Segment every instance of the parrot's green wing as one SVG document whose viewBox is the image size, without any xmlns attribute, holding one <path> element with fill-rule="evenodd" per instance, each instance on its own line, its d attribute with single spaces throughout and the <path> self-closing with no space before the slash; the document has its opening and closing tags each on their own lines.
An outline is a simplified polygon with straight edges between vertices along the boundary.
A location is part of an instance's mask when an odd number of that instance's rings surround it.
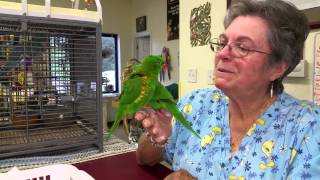
<svg viewBox="0 0 320 180">
<path fill-rule="evenodd" d="M 115 120 L 112 126 L 109 131 L 108 135 L 108 139 L 114 131 L 117 127 L 118 127 L 123 117 L 128 115 L 133 114 L 148 103 L 152 97 L 154 93 L 155 89 L 155 84 L 151 80 L 144 76 L 139 75 L 135 75 L 125 81 L 122 93 L 119 98 L 119 105 L 116 113 Z"/>
<path fill-rule="evenodd" d="M 134 78 L 126 80 L 123 85 L 123 89 L 119 98 L 118 103 L 118 109 L 116 113 L 115 120 L 113 124 L 108 133 L 108 138 L 112 135 L 114 131 L 119 125 L 123 117 L 124 116 L 129 113 L 130 110 L 126 107 L 131 103 L 139 96 L 141 89 L 141 85 L 142 83 L 141 78 L 137 77 Z"/>
<path fill-rule="evenodd" d="M 118 109 L 116 113 L 115 121 L 109 131 L 109 138 L 114 131 L 119 125 L 123 116 L 134 113 L 147 104 L 150 100 L 154 94 L 157 77 L 161 70 L 161 67 L 164 62 L 159 56 L 152 56 L 152 55 L 144 58 L 142 62 L 132 66 L 129 72 L 131 72 L 130 74 L 126 75 L 124 83 L 124 87 L 121 95 L 119 98 L 119 104 Z"/>
<path fill-rule="evenodd" d="M 131 78 L 126 80 L 123 84 L 123 89 L 119 97 L 119 104 L 129 104 L 133 102 L 140 94 L 142 86 L 142 80 L 140 76 L 134 76 L 136 77 L 131 77 Z"/>
</svg>

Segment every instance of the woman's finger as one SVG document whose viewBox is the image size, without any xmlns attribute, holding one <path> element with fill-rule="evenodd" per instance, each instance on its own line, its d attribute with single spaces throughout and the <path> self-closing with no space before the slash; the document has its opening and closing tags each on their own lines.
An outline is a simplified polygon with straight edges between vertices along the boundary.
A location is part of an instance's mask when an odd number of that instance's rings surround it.
<svg viewBox="0 0 320 180">
<path fill-rule="evenodd" d="M 150 130 L 151 134 L 155 137 L 157 137 L 159 133 L 159 129 L 156 127 L 155 127 Z"/>
<path fill-rule="evenodd" d="M 145 118 L 142 122 L 143 127 L 149 129 L 152 127 L 153 127 L 154 123 L 154 120 L 152 118 L 148 117 L 149 118 Z"/>
<path fill-rule="evenodd" d="M 167 141 L 167 138 L 163 136 L 155 136 L 157 137 L 153 138 L 156 143 L 163 144 Z"/>
<path fill-rule="evenodd" d="M 171 118 L 172 116 L 172 114 L 168 111 L 164 109 L 160 109 L 159 112 L 159 113 L 168 118 Z"/>
<path fill-rule="evenodd" d="M 138 111 L 137 113 L 136 111 L 135 118 L 136 120 L 140 122 L 144 120 L 144 119 L 148 117 L 148 113 L 143 111 Z"/>
</svg>

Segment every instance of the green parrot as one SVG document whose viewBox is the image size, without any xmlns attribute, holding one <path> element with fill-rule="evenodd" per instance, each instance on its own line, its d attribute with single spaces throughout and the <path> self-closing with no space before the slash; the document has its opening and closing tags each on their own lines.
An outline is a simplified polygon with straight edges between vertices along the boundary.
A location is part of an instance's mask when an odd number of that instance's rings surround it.
<svg viewBox="0 0 320 180">
<path fill-rule="evenodd" d="M 159 82 L 158 77 L 164 62 L 160 56 L 152 56 L 152 55 L 144 58 L 142 62 L 132 67 L 132 72 L 128 76 L 123 83 L 123 90 L 119 98 L 119 105 L 115 117 L 115 121 L 109 131 L 108 138 L 111 136 L 114 131 L 119 125 L 123 117 L 134 114 L 135 113 L 145 106 L 149 106 L 156 110 L 161 109 L 165 109 L 169 111 L 180 123 L 193 133 L 196 137 L 201 138 L 198 134 L 186 120 L 177 107 L 175 102 L 172 96 L 168 90 Z"/>
</svg>

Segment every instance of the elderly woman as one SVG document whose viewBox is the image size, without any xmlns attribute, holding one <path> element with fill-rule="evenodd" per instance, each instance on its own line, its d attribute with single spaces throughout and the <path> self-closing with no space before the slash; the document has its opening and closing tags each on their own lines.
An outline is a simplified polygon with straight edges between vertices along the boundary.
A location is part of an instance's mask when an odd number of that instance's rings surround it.
<svg viewBox="0 0 320 180">
<path fill-rule="evenodd" d="M 233 4 L 229 10 L 224 22 L 225 32 L 211 42 L 211 49 L 216 52 L 215 63 L 215 82 L 216 88 L 196 90 L 183 98 L 177 103 L 185 117 L 201 136 L 201 140 L 194 136 L 179 123 L 170 123 L 171 116 L 166 110 L 156 111 L 149 109 L 136 113 L 136 119 L 142 123 L 149 133 L 140 137 L 137 158 L 138 163 L 152 165 L 164 159 L 171 163 L 174 170 L 166 179 L 230 179 L 234 180 L 255 179 L 320 179 L 320 108 L 310 102 L 298 100 L 283 91 L 282 79 L 292 71 L 302 58 L 304 42 L 308 34 L 308 24 L 305 16 L 292 5 L 280 0 L 267 0 L 263 1 L 249 0 L 240 0 Z"/>
</svg>

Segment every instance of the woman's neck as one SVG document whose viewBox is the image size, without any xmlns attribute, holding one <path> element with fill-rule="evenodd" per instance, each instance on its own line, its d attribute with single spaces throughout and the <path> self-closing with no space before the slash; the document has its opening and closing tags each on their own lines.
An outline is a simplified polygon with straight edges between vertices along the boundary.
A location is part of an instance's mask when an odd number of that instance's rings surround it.
<svg viewBox="0 0 320 180">
<path fill-rule="evenodd" d="M 237 120 L 243 122 L 243 121 L 254 120 L 261 116 L 265 111 L 274 101 L 276 96 L 270 97 L 270 93 L 269 95 L 268 93 L 261 96 L 254 96 L 238 99 L 236 99 L 230 98 L 229 105 L 229 114 L 230 118 L 235 116 Z"/>
<path fill-rule="evenodd" d="M 271 97 L 268 93 L 267 95 L 261 97 L 257 97 L 253 99 L 249 98 L 243 101 L 235 101 L 232 99 L 230 99 L 229 106 L 229 120 L 231 141 L 231 145 L 232 153 L 235 154 L 240 145 L 240 144 L 242 140 L 245 136 L 250 128 L 257 120 L 271 105 L 275 100 L 276 96 Z"/>
</svg>

